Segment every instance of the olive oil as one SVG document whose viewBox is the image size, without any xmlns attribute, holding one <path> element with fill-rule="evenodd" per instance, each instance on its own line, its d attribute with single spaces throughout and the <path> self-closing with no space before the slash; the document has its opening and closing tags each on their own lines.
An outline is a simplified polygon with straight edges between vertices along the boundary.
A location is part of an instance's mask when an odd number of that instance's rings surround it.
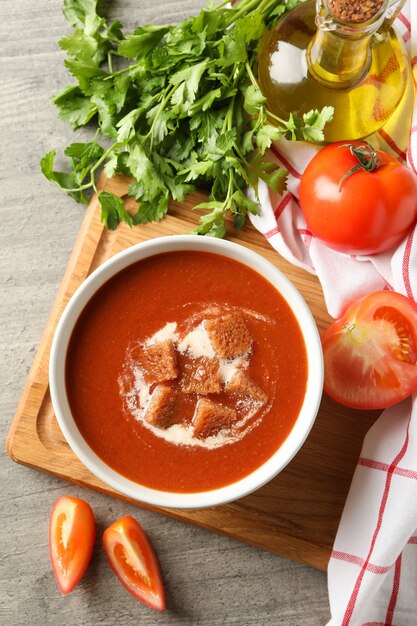
<svg viewBox="0 0 417 626">
<path fill-rule="evenodd" d="M 259 52 L 259 84 L 267 100 L 268 109 L 279 118 L 287 119 L 291 112 L 301 115 L 312 109 L 330 105 L 335 109 L 334 119 L 325 128 L 325 140 L 329 142 L 368 137 L 398 117 L 401 132 L 407 139 L 412 116 L 413 98 L 411 67 L 402 40 L 384 18 L 384 10 L 374 20 L 365 24 L 346 24 L 338 21 L 328 12 L 324 15 L 317 11 L 315 0 L 310 0 L 288 13 L 264 39 Z M 318 3 L 318 8 L 327 6 L 324 0 Z"/>
</svg>

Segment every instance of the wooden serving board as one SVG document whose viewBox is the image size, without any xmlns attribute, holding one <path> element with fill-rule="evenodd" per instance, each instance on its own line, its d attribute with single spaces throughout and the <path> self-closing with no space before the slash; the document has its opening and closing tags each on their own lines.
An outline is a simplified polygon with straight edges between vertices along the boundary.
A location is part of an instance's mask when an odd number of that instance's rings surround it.
<svg viewBox="0 0 417 626">
<path fill-rule="evenodd" d="M 375 418 L 375 413 L 365 413 L 344 408 L 324 396 L 316 422 L 304 446 L 285 470 L 260 490 L 234 503 L 208 509 L 193 511 L 154 509 L 163 514 L 187 521 L 323 570 L 326 566 L 364 435 Z M 30 373 L 8 436 L 7 450 L 13 460 L 120 498 L 124 497 L 101 482 L 84 467 L 65 441 L 53 414 L 48 383 L 48 367 L 50 347 L 56 325 L 70 297 L 91 271 L 114 254 L 133 244 L 163 235 L 188 233 L 196 223 L 199 216 L 190 208 L 202 200 L 202 195 L 194 194 L 182 205 L 173 202 L 169 215 L 160 222 L 129 228 L 125 224 L 112 232 L 106 230 L 100 221 L 98 204 L 95 198 L 90 203 Z M 248 225 L 237 237 L 229 238 L 260 253 L 283 271 L 299 289 L 310 307 L 320 331 L 330 323 L 318 279 L 284 261 L 257 231 Z M 102 179 L 101 186 L 121 197 L 127 193 L 128 178 L 118 176 L 110 180 Z"/>
</svg>

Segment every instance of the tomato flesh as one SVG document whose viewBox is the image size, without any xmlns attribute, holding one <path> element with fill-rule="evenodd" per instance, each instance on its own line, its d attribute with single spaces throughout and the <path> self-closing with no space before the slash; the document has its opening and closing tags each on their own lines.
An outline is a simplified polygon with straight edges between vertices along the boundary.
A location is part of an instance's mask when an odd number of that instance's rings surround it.
<svg viewBox="0 0 417 626">
<path fill-rule="evenodd" d="M 417 359 L 415 335 L 411 326 L 405 317 L 392 307 L 385 306 L 376 310 L 374 314 L 374 319 L 384 319 L 391 323 L 395 328 L 398 342 L 392 347 L 392 351 L 395 358 L 412 364 L 416 364 Z"/>
<path fill-rule="evenodd" d="M 50 555 L 53 568 L 60 590 L 64 594 L 69 593 L 78 583 L 84 575 L 91 558 L 95 540 L 95 521 L 91 507 L 83 500 L 73 497 L 63 496 L 57 500 L 51 512 L 49 532 Z"/>
<path fill-rule="evenodd" d="M 164 591 L 158 562 L 155 553 L 147 536 L 138 522 L 130 516 L 125 516 L 115 522 L 104 531 L 103 542 L 109 564 L 121 582 L 132 595 L 149 607 L 162 611 L 165 607 Z"/>
<path fill-rule="evenodd" d="M 322 336 L 325 371 L 325 391 L 335 400 L 347 406 L 364 409 L 376 409 L 385 408 L 399 402 L 417 390 L 417 305 L 400 294 L 384 291 L 372 294 L 355 302 L 346 311 L 342 318 L 332 324 Z"/>
</svg>

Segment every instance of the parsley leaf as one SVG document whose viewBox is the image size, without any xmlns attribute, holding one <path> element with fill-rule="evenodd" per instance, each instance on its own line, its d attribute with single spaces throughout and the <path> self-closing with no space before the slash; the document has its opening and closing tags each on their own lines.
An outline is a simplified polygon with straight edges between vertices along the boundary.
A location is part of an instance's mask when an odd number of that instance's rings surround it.
<svg viewBox="0 0 417 626">
<path fill-rule="evenodd" d="M 264 157 L 271 144 L 281 137 L 293 140 L 322 141 L 324 126 L 334 115 L 331 107 L 309 112 L 301 119 L 293 114 L 286 120 L 277 119 L 270 111 L 254 74 L 260 39 L 285 11 L 297 5 L 300 0 L 241 0 L 231 8 L 212 6 L 176 25 L 143 25 L 124 37 L 119 21 L 110 23 L 103 14 L 101 0 L 64 0 L 64 15 L 74 30 L 60 40 L 59 45 L 67 54 L 65 65 L 76 81 L 52 99 L 61 118 L 77 129 L 90 123 L 97 130 L 95 140 L 87 143 L 73 142 L 65 151 L 69 166 L 67 172 L 55 170 L 55 150 L 42 157 L 41 169 L 46 178 L 63 189 L 80 202 L 88 202 L 87 193 L 92 190 L 97 192 L 103 222 L 112 230 L 122 221 L 131 226 L 161 219 L 167 212 L 171 198 L 180 202 L 197 187 L 210 190 L 209 201 L 198 206 L 204 212 L 194 233 L 222 238 L 226 233 L 227 215 L 231 216 L 236 229 L 242 228 L 248 215 L 259 211 L 258 201 L 247 198 L 245 187 L 250 186 L 257 192 L 258 181 L 262 178 L 274 191 L 283 192 L 286 182 L 286 171 Z M 119 172 L 133 178 L 127 193 L 139 203 L 134 215 L 126 211 L 123 200 L 108 191 L 98 192 L 96 182 L 100 167 L 104 167 L 107 177 Z"/>
<path fill-rule="evenodd" d="M 53 98 L 54 104 L 58 107 L 60 118 L 72 125 L 73 129 L 75 130 L 89 122 L 96 113 L 97 110 L 94 104 L 89 97 L 83 95 L 79 87 L 77 86 L 69 86 Z"/>
<path fill-rule="evenodd" d="M 97 9 L 98 0 L 64 0 L 64 16 L 71 26 L 76 27 L 84 26 L 87 17 L 95 17 Z"/>
<path fill-rule="evenodd" d="M 88 204 L 88 199 L 83 190 L 79 188 L 80 186 L 79 178 L 77 176 L 77 171 L 75 170 L 69 173 L 53 170 L 56 151 L 52 150 L 43 157 L 40 164 L 42 172 L 47 179 L 68 192 L 70 196 L 79 202 L 86 204 Z"/>
<path fill-rule="evenodd" d="M 311 111 L 303 116 L 303 120 L 305 125 L 305 129 L 303 133 L 304 138 L 313 142 L 320 142 L 324 140 L 323 129 L 326 123 L 332 121 L 334 112 L 333 108 L 329 106 L 325 106 L 320 113 L 318 110 Z"/>
<path fill-rule="evenodd" d="M 121 42 L 118 51 L 122 56 L 128 59 L 135 59 L 137 60 L 148 56 L 161 41 L 166 32 L 168 32 L 168 27 L 164 26 L 149 25 L 147 26 L 137 28 L 132 35 L 127 35 L 126 39 Z"/>
<path fill-rule="evenodd" d="M 98 199 L 101 209 L 101 219 L 110 230 L 114 230 L 118 225 L 122 221 L 126 222 L 129 226 L 133 226 L 133 220 L 131 215 L 125 210 L 123 199 L 107 191 L 101 191 L 98 195 Z"/>
<path fill-rule="evenodd" d="M 257 86 L 251 84 L 244 89 L 244 104 L 243 102 L 244 110 L 250 115 L 255 115 L 259 114 L 260 107 L 265 104 L 266 100 L 261 91 Z"/>
</svg>

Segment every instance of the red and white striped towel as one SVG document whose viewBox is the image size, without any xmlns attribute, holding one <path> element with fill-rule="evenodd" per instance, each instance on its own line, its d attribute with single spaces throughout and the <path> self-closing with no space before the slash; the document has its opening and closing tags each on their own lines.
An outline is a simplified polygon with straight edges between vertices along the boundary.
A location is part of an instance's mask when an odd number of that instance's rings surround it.
<svg viewBox="0 0 417 626">
<path fill-rule="evenodd" d="M 328 569 L 328 580 L 331 615 L 330 626 L 417 626 L 417 397 L 407 400 L 385 411 L 366 436 L 339 527 Z M 417 302 L 417 226 L 395 251 L 372 257 L 353 257 L 335 252 L 321 244 L 307 228 L 297 201 L 299 181 L 307 164 L 315 152 L 315 148 L 302 143 L 293 144 L 283 141 L 275 145 L 271 154 L 290 172 L 288 190 L 283 196 L 269 195 L 265 185 L 260 186 L 262 214 L 252 218 L 253 225 L 261 231 L 275 249 L 288 260 L 319 276 L 329 313 L 337 318 L 349 302 L 367 293 L 383 289 L 394 289 Z M 417 172 L 417 107 L 407 151 L 398 146 L 396 131 L 388 126 L 378 135 L 379 148 L 389 147 L 401 157 Z M 411 0 L 396 20 L 397 29 L 409 47 L 412 60 L 417 62 L 417 1 Z"/>
</svg>

